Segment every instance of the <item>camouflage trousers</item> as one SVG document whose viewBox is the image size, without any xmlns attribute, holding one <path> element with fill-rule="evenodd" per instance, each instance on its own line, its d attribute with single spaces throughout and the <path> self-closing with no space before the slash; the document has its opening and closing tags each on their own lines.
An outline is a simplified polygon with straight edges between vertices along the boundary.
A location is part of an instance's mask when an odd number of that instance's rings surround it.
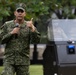
<svg viewBox="0 0 76 75">
<path fill-rule="evenodd" d="M 25 66 L 27 65 L 10 65 L 6 64 L 5 66 L 4 64 L 4 69 L 1 74 L 2 75 L 15 75 L 13 74 L 20 75 L 29 75 L 29 65 Z"/>
</svg>

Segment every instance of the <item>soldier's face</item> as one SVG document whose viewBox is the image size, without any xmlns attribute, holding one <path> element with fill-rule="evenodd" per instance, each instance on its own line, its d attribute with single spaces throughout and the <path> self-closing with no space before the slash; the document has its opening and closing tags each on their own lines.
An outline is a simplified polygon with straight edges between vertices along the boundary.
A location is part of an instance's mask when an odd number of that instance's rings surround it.
<svg viewBox="0 0 76 75">
<path fill-rule="evenodd" d="M 14 14 L 16 17 L 16 19 L 20 20 L 24 19 L 25 15 L 26 15 L 25 11 L 21 10 L 18 10 L 14 12 Z"/>
</svg>

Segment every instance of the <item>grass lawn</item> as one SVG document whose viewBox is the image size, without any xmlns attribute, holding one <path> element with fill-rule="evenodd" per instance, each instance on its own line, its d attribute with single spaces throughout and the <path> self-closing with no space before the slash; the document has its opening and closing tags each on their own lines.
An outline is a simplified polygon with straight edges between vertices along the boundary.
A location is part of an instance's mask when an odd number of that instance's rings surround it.
<svg viewBox="0 0 76 75">
<path fill-rule="evenodd" d="M 30 65 L 30 75 L 43 75 L 43 69 L 42 65 Z M 0 74 L 3 69 L 2 65 L 0 68 Z"/>
</svg>

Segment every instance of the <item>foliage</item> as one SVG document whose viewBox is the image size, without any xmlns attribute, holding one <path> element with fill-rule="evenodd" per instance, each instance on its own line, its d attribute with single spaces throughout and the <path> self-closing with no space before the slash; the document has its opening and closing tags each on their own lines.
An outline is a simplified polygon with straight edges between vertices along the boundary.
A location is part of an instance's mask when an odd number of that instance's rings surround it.
<svg viewBox="0 0 76 75">
<path fill-rule="evenodd" d="M 26 4 L 26 7 L 25 7 L 27 11 L 27 15 L 26 18 L 29 19 L 32 17 L 34 17 L 36 19 L 39 15 L 43 15 L 44 13 L 47 14 L 48 12 L 47 13 L 48 7 L 43 4 L 45 3 L 40 0 L 36 1 L 38 0 L 29 1 L 31 0 L 0 0 L 0 8 L 1 6 L 0 11 L 1 11 L 0 14 L 0 20 L 3 20 L 3 17 L 6 17 L 11 15 L 11 13 L 12 15 L 15 9 L 16 4 L 18 3 L 22 3 Z M 32 15 L 31 16 L 31 14 L 32 14 Z"/>
<path fill-rule="evenodd" d="M 55 11 L 58 9 L 59 11 L 60 9 L 64 10 L 64 13 L 61 15 L 65 17 L 67 14 L 68 18 L 70 14 L 73 18 L 73 16 L 71 10 L 72 10 L 71 7 L 74 7 L 75 9 L 76 4 L 76 0 L 71 0 L 73 1 L 68 0 L 64 1 L 66 0 L 0 0 L 0 8 L 1 6 L 0 11 L 0 20 L 3 20 L 3 18 L 11 15 L 12 14 L 13 14 L 14 9 L 15 11 L 15 5 L 18 3 L 22 3 L 26 4 L 27 15 L 26 18 L 29 19 L 32 17 L 36 18 L 34 19 L 39 19 L 40 16 L 44 15 L 48 15 L 50 17 L 53 11 L 57 16 L 60 16 L 57 14 L 59 13 Z"/>
</svg>

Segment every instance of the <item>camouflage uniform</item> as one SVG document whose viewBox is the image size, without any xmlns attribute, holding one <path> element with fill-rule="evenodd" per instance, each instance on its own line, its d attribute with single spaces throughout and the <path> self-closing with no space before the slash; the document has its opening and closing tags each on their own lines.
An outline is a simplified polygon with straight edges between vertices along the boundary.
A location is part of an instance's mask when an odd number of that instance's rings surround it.
<svg viewBox="0 0 76 75">
<path fill-rule="evenodd" d="M 33 32 L 31 32 L 30 27 L 29 29 L 26 25 L 26 24 L 25 20 L 24 22 L 21 26 L 20 24 L 20 30 L 18 35 L 10 34 L 10 32 L 14 29 L 15 25 L 14 20 L 10 20 L 12 21 L 5 22 L 5 24 L 3 26 L 2 28 L 1 26 L 1 30 L 0 34 L 1 44 L 6 44 L 6 46 L 4 54 L 4 68 L 5 66 L 3 73 L 2 71 L 2 75 L 14 75 L 14 71 L 15 73 L 16 71 L 17 75 L 29 75 L 28 71 L 29 73 L 29 67 L 30 63 L 29 54 L 30 50 L 29 52 L 29 46 L 30 42 L 33 43 L 39 43 L 40 39 L 40 34 L 35 27 L 35 31 Z"/>
</svg>

